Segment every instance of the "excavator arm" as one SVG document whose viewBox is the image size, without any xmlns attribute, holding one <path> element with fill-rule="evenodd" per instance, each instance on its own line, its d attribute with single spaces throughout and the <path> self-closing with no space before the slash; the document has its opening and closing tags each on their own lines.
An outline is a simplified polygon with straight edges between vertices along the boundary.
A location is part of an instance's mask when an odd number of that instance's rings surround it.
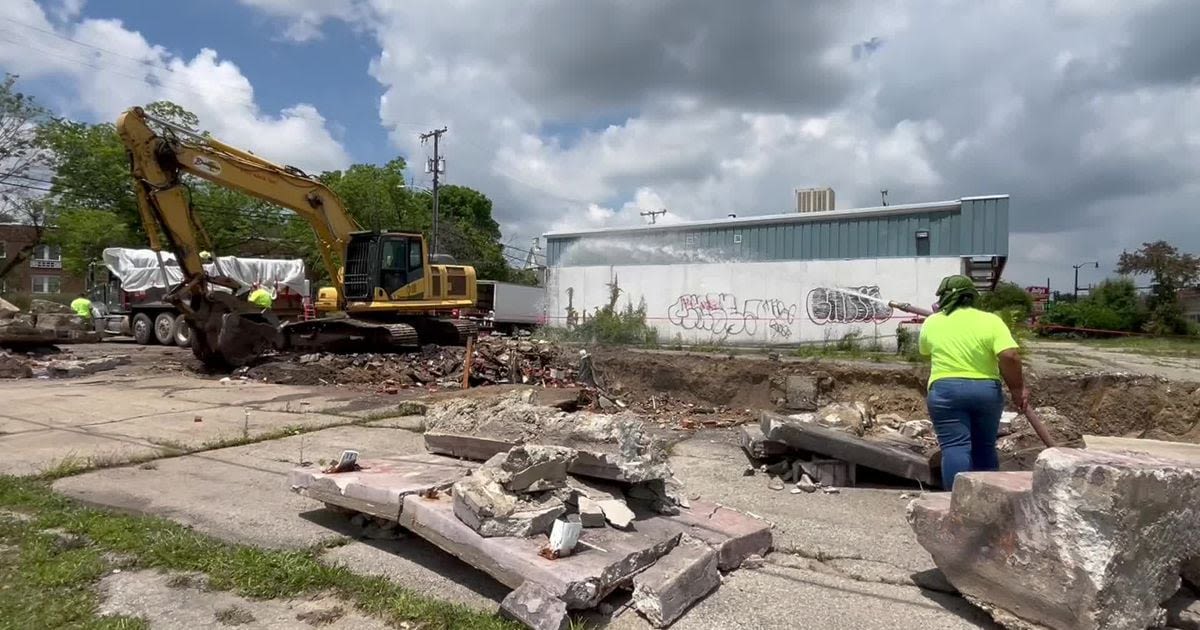
<svg viewBox="0 0 1200 630">
<path fill-rule="evenodd" d="M 167 297 L 179 308 L 195 332 L 192 347 L 197 356 L 207 364 L 240 364 L 268 347 L 281 345 L 278 320 L 225 292 L 213 289 L 213 284 L 229 286 L 228 281 L 207 274 L 200 259 L 202 228 L 191 205 L 183 174 L 191 174 L 291 210 L 308 222 L 315 232 L 322 259 L 339 297 L 344 295 L 340 262 L 351 234 L 360 229 L 335 194 L 321 182 L 292 167 L 281 166 L 231 146 L 150 117 L 140 108 L 133 108 L 120 115 L 116 131 L 126 147 L 134 180 L 140 217 L 154 251 L 161 252 L 164 246 L 175 254 L 185 281 Z"/>
<path fill-rule="evenodd" d="M 342 291 L 339 259 L 343 254 L 351 233 L 360 229 L 336 195 L 324 184 L 293 167 L 279 165 L 211 138 L 202 136 L 151 117 L 140 108 L 133 108 L 120 115 L 117 131 L 128 151 L 137 188 L 141 218 L 154 249 L 161 247 L 160 226 L 178 258 L 186 279 L 203 273 L 195 213 L 188 200 L 182 174 L 190 174 L 291 210 L 309 223 L 315 233 L 324 264 L 340 295 Z M 159 134 L 151 125 L 151 121 L 170 131 L 168 135 Z"/>
</svg>

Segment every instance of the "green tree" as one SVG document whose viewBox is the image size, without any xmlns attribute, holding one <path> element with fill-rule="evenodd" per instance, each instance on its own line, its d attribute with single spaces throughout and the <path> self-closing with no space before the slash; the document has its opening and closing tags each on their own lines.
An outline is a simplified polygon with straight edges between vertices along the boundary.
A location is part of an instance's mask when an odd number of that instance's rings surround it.
<svg viewBox="0 0 1200 630">
<path fill-rule="evenodd" d="M 1151 275 L 1153 283 L 1149 304 L 1150 312 L 1149 330 L 1157 334 L 1186 334 L 1190 328 L 1183 314 L 1178 295 L 1180 289 L 1194 285 L 1200 277 L 1200 258 L 1180 251 L 1165 241 L 1146 242 L 1136 252 L 1123 252 L 1118 261 L 1117 272 L 1123 275 Z"/>
<path fill-rule="evenodd" d="M 48 237 L 48 241 L 61 246 L 64 270 L 75 275 L 84 275 L 87 271 L 90 263 L 100 259 L 105 248 L 132 245 L 134 238 L 127 224 L 111 211 L 78 208 L 63 211 L 58 215 L 55 226 Z"/>
<path fill-rule="evenodd" d="M 40 125 L 37 132 L 39 144 L 46 150 L 50 166 L 54 172 L 49 198 L 57 210 L 85 208 L 110 212 L 119 218 L 135 233 L 142 233 L 133 186 L 125 151 L 116 134 L 114 124 L 92 124 L 57 118 Z"/>
<path fill-rule="evenodd" d="M 0 280 L 26 262 L 35 247 L 41 243 L 46 223 L 46 205 L 40 201 L 45 154 L 37 142 L 36 127 L 46 119 L 47 113 L 33 98 L 16 90 L 17 75 L 7 74 L 0 86 L 0 221 L 20 223 L 34 227 L 34 239 L 17 251 L 11 252 L 0 266 Z"/>
<path fill-rule="evenodd" d="M 993 291 L 983 293 L 980 297 L 979 305 L 981 309 L 994 312 L 1003 311 L 1011 311 L 1015 321 L 1025 321 L 1029 319 L 1033 308 L 1033 300 L 1029 293 L 1017 284 L 1010 282 L 1000 282 Z"/>
</svg>

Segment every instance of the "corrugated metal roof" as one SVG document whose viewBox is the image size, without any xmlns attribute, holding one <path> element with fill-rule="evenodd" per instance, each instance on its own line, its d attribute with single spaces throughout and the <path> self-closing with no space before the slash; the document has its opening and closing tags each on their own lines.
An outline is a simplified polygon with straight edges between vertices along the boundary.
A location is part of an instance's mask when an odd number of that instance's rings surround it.
<svg viewBox="0 0 1200 630">
<path fill-rule="evenodd" d="M 995 195 L 993 196 L 969 197 L 958 200 L 906 204 L 804 213 L 795 212 L 776 214 L 680 222 L 676 223 L 646 225 L 624 228 L 603 228 L 574 231 L 550 232 L 544 234 L 544 238 L 561 238 L 594 235 L 614 235 L 708 227 L 732 227 L 765 223 L 800 223 L 812 221 L 824 221 L 840 219 L 851 219 L 898 214 L 905 214 L 943 210 L 959 210 L 962 201 L 989 199 L 1007 199 L 1009 195 Z"/>
<path fill-rule="evenodd" d="M 1008 195 L 992 195 L 958 200 L 834 211 L 753 216 L 625 228 L 546 233 L 548 265 L 642 264 L 837 259 L 924 256 L 1008 255 Z"/>
</svg>

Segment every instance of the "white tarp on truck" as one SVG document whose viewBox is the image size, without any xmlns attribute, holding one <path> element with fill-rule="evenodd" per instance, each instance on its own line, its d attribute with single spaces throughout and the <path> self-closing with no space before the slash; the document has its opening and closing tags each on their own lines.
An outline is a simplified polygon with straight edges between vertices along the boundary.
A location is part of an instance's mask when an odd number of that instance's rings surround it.
<svg viewBox="0 0 1200 630">
<path fill-rule="evenodd" d="M 209 274 L 228 276 L 248 288 L 258 282 L 267 289 L 277 291 L 285 288 L 299 295 L 307 295 L 307 286 L 304 263 L 298 259 L 269 259 L 223 256 L 214 258 L 214 262 L 204 265 Z M 154 251 L 146 249 L 108 248 L 103 251 L 103 259 L 109 271 L 119 279 L 124 291 L 143 291 L 153 288 L 170 288 L 163 283 L 157 256 Z M 168 281 L 172 287 L 182 282 L 183 276 L 174 255 L 163 251 L 162 257 Z"/>
</svg>

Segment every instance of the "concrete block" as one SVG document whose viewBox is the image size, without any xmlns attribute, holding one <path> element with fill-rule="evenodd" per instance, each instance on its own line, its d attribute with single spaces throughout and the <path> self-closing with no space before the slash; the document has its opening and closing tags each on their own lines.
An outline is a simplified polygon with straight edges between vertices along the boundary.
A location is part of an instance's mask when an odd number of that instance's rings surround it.
<svg viewBox="0 0 1200 630">
<path fill-rule="evenodd" d="M 785 395 L 786 407 L 791 410 L 802 411 L 815 411 L 818 407 L 818 397 L 819 393 L 817 379 L 807 375 L 788 375 L 785 381 Z"/>
<path fill-rule="evenodd" d="M 815 459 L 810 461 L 801 461 L 800 466 L 804 473 L 808 475 L 811 480 L 826 486 L 837 487 L 853 487 L 856 482 L 856 466 L 848 462 L 834 459 Z"/>
<path fill-rule="evenodd" d="M 324 473 L 312 468 L 297 468 L 289 472 L 288 483 L 294 492 L 321 502 L 392 520 L 398 519 L 404 497 L 410 494 L 428 493 L 433 490 L 443 491 L 478 466 L 474 463 L 428 454 L 418 454 L 413 456 L 364 460 L 359 461 L 360 470 L 340 473 Z"/>
<path fill-rule="evenodd" d="M 1041 452 L 1031 473 L 966 473 L 956 478 L 953 494 L 926 494 L 909 505 L 908 518 L 919 540 L 951 583 L 965 596 L 1024 622 L 1065 630 L 1090 630 L 1102 628 L 1143 628 L 1160 623 L 1161 603 L 1179 589 L 1181 564 L 1200 555 L 1200 466 L 1148 455 L 1056 448 Z"/>
<path fill-rule="evenodd" d="M 797 449 L 812 452 L 902 477 L 919 481 L 929 486 L 938 486 L 938 481 L 933 472 L 928 458 L 898 445 L 868 440 L 842 431 L 818 425 L 794 420 L 769 412 L 761 412 L 761 429 L 768 439 L 786 443 Z"/>
<path fill-rule="evenodd" d="M 513 589 L 528 581 L 539 583 L 555 596 L 564 601 L 569 609 L 592 608 L 618 587 L 629 584 L 630 579 L 674 548 L 680 538 L 679 528 L 652 528 L 647 531 L 624 532 L 608 528 L 583 530 L 576 554 L 551 561 L 538 554 L 549 540 L 543 535 L 528 537 L 483 537 L 454 516 L 452 499 L 442 496 L 432 498 L 410 495 L 405 497 L 399 524 Z"/>
<path fill-rule="evenodd" d="M 607 524 L 604 512 L 598 502 L 586 496 L 578 497 L 577 504 L 578 515 L 584 528 L 603 527 Z"/>
<path fill-rule="evenodd" d="M 716 588 L 720 583 L 717 552 L 704 542 L 689 537 L 683 539 L 673 550 L 648 569 L 634 578 L 633 605 L 656 629 L 666 627 L 683 615 L 691 606 Z"/>
<path fill-rule="evenodd" d="M 1157 440 L 1103 436 L 1084 435 L 1082 439 L 1087 450 L 1120 453 L 1140 453 L 1166 459 L 1173 459 L 1193 465 L 1200 465 L 1200 445 L 1180 442 L 1170 442 Z"/>
<path fill-rule="evenodd" d="M 565 603 L 544 587 L 532 581 L 526 581 L 512 591 L 502 602 L 500 607 L 501 615 L 525 625 L 533 630 L 568 630 L 570 622 Z"/>
<path fill-rule="evenodd" d="M 795 451 L 785 443 L 768 440 L 762 431 L 760 426 L 753 424 L 745 424 L 738 427 L 739 437 L 739 443 L 749 456 L 755 459 L 761 459 L 785 455 Z"/>
<path fill-rule="evenodd" d="M 484 466 L 496 471 L 496 478 L 509 491 L 519 493 L 535 492 L 564 487 L 566 483 L 568 465 L 577 455 L 576 450 L 564 447 L 539 445 L 522 445 L 513 448 L 506 453 L 495 456 Z"/>
</svg>

